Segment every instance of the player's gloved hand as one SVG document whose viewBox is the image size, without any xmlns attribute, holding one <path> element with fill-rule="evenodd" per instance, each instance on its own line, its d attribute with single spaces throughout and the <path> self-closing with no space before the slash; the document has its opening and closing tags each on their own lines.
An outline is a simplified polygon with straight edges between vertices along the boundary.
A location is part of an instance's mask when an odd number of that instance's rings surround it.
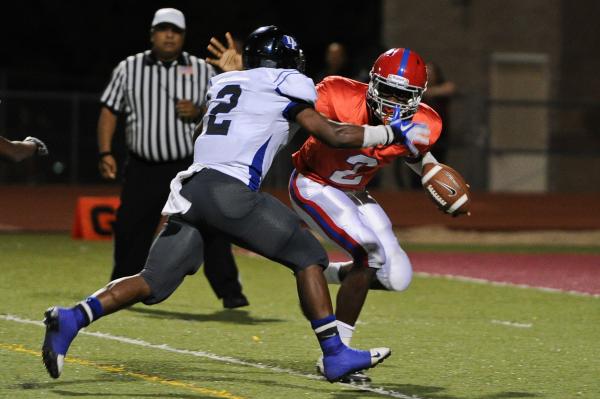
<svg viewBox="0 0 600 399">
<path fill-rule="evenodd" d="M 37 149 L 36 154 L 39 156 L 47 156 L 49 152 L 47 147 L 45 143 L 36 137 L 28 136 L 22 141 L 26 142 L 30 142 L 36 145 Z"/>
<path fill-rule="evenodd" d="M 418 123 L 408 120 L 403 120 L 397 119 L 389 124 L 394 134 L 394 143 L 399 143 L 405 145 L 414 156 L 418 156 L 420 152 L 416 146 L 418 144 L 428 146 L 431 132 L 426 124 Z"/>
</svg>

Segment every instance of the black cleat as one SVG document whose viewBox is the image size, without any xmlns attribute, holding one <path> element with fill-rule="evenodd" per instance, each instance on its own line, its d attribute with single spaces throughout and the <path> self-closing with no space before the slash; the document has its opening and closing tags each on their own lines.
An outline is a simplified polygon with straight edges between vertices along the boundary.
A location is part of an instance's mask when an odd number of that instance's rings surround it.
<svg viewBox="0 0 600 399">
<path fill-rule="evenodd" d="M 371 380 L 372 379 L 368 376 L 361 370 L 347 375 L 339 380 L 341 381 L 339 382 L 359 385 L 366 385 L 370 384 Z"/>
<path fill-rule="evenodd" d="M 240 294 L 232 296 L 228 296 L 223 298 L 223 307 L 227 309 L 232 309 L 246 306 L 250 305 L 247 299 L 244 295 L 245 294 L 240 293 Z"/>
</svg>

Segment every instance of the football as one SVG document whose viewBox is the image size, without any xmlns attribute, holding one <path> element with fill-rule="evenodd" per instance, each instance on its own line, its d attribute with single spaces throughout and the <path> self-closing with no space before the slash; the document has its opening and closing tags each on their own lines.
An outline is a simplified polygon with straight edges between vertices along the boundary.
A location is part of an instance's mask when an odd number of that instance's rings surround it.
<svg viewBox="0 0 600 399">
<path fill-rule="evenodd" d="M 423 187 L 430 198 L 440 210 L 453 216 L 458 216 L 464 214 L 470 215 L 470 191 L 468 185 L 460 174 L 449 166 L 439 163 L 428 163 L 423 166 L 421 180 Z"/>
</svg>

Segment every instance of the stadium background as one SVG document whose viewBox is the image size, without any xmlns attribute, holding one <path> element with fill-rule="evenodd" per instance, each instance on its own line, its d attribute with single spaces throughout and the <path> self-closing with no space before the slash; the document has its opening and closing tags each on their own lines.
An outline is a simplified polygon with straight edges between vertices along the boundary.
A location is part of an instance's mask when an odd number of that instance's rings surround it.
<svg viewBox="0 0 600 399">
<path fill-rule="evenodd" d="M 0 360 L 0 397 L 223 398 L 416 398 L 421 399 L 600 398 L 600 314 L 597 307 L 600 296 L 600 133 L 600 58 L 595 49 L 600 38 L 600 3 L 594 0 L 432 0 L 304 1 L 284 5 L 279 1 L 160 1 L 106 0 L 101 1 L 42 0 L 4 3 L 0 6 L 1 55 L 0 60 L 0 135 L 14 139 L 35 135 L 49 143 L 51 157 L 12 164 L 0 162 Z M 373 192 L 393 221 L 400 241 L 412 260 L 415 273 L 411 288 L 401 294 L 370 291 L 359 332 L 353 342 L 358 347 L 391 346 L 396 354 L 371 372 L 372 388 L 325 384 L 313 373 L 319 347 L 299 310 L 293 281 L 287 269 L 245 251 L 235 251 L 251 306 L 241 311 L 224 311 L 202 276 L 190 277 L 170 299 L 154 307 L 138 306 L 94 323 L 70 350 L 67 372 L 57 381 L 50 380 L 39 359 L 43 310 L 52 304 L 71 305 L 107 282 L 113 243 L 70 239 L 76 201 L 81 195 L 118 195 L 119 184 L 100 181 L 97 170 L 96 124 L 99 110 L 98 98 L 115 64 L 126 56 L 148 48 L 148 26 L 156 8 L 173 6 L 183 10 L 189 25 L 185 49 L 204 57 L 210 35 L 221 37 L 228 29 L 241 38 L 260 24 L 278 24 L 295 33 L 306 49 L 310 76 L 322 69 L 325 46 L 336 39 L 347 44 L 356 64 L 369 68 L 378 52 L 391 46 L 408 46 L 439 65 L 460 90 L 451 107 L 451 145 L 448 163 L 464 174 L 474 189 L 472 217 L 451 218 L 436 211 L 421 189 L 409 189 L 393 168 L 385 168 Z M 291 148 L 281 153 L 265 187 L 285 200 Z M 118 132 L 116 149 L 123 158 L 123 134 Z M 344 255 L 328 245 L 332 259 L 340 261 Z"/>
<path fill-rule="evenodd" d="M 197 1 L 105 1 L 101 2 L 41 1 L 14 3 L 0 15 L 4 54 L 0 60 L 0 134 L 14 140 L 32 134 L 46 141 L 51 150 L 50 158 L 29 160 L 19 164 L 0 163 L 0 178 L 4 210 L 0 223 L 14 227 L 14 211 L 31 188 L 51 185 L 56 195 L 45 197 L 51 210 L 69 216 L 73 206 L 72 198 L 82 194 L 118 193 L 118 184 L 103 182 L 97 171 L 96 127 L 99 95 L 118 60 L 148 47 L 148 25 L 156 8 L 172 5 L 184 11 L 189 24 L 185 49 L 204 57 L 209 36 L 221 37 L 228 29 L 241 38 L 261 24 L 279 24 L 297 35 L 307 52 L 309 76 L 322 69 L 326 44 L 337 40 L 347 45 L 353 65 L 367 70 L 380 50 L 399 45 L 416 49 L 425 59 L 437 62 L 460 90 L 450 105 L 450 148 L 447 162 L 465 175 L 475 192 L 499 193 L 503 195 L 475 195 L 475 201 L 493 213 L 480 213 L 468 221 L 452 221 L 439 215 L 431 216 L 431 208 L 419 202 L 415 209 L 422 217 L 412 221 L 394 219 L 395 225 L 433 223 L 464 227 L 500 227 L 493 219 L 496 214 L 506 226 L 527 227 L 526 218 L 556 220 L 545 228 L 600 228 L 600 207 L 594 201 L 600 182 L 600 145 L 599 123 L 600 59 L 592 49 L 600 36 L 600 27 L 593 21 L 600 7 L 594 0 L 580 0 L 575 8 L 567 0 L 489 1 L 455 0 L 391 1 L 307 1 L 295 6 L 293 12 L 284 10 L 278 1 L 231 2 L 226 8 Z M 281 152 L 265 183 L 265 189 L 284 190 L 291 166 L 289 156 L 295 145 Z M 375 189 L 389 192 L 410 191 L 406 182 L 407 168 L 385 168 Z M 519 200 L 525 217 L 507 215 L 502 202 L 494 203 L 499 198 Z M 124 155 L 122 131 L 116 135 L 115 149 L 122 161 Z M 414 203 L 412 195 L 395 196 L 386 201 Z M 67 229 L 71 221 L 64 218 L 60 229 Z M 32 219 L 41 221 L 50 211 Z M 36 230 L 35 224 L 23 227 Z M 530 228 L 542 228 L 534 222 Z M 57 207 L 50 206 L 54 197 Z"/>
</svg>

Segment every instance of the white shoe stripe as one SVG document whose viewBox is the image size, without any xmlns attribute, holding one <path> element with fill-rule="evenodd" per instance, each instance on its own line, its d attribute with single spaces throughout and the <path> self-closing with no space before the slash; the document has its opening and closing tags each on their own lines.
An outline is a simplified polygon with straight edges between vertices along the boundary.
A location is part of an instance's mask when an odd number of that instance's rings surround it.
<svg viewBox="0 0 600 399">
<path fill-rule="evenodd" d="M 314 330 L 317 334 L 328 329 L 332 328 L 337 327 L 336 321 L 332 321 L 332 322 L 326 324 L 315 329 Z"/>
<path fill-rule="evenodd" d="M 58 374 L 61 375 L 62 373 L 63 368 L 64 364 L 64 355 L 62 355 L 58 354 L 57 357 L 56 361 L 57 361 Z"/>
<path fill-rule="evenodd" d="M 88 317 L 88 319 L 90 323 L 94 320 L 93 313 L 89 305 L 84 301 L 80 302 L 79 304 L 82 306 L 86 313 Z"/>
</svg>

